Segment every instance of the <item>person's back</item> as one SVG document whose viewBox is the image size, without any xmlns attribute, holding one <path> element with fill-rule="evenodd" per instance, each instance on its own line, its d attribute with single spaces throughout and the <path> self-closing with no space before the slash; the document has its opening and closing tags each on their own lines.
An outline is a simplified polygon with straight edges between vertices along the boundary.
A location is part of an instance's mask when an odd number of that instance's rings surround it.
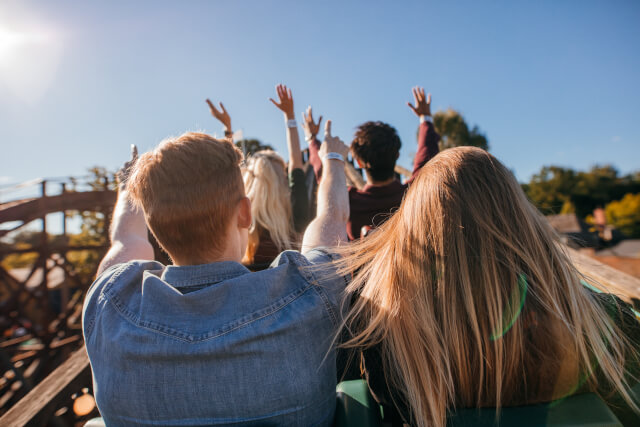
<svg viewBox="0 0 640 427">
<path fill-rule="evenodd" d="M 397 409 L 404 422 L 418 426 L 446 424 L 447 412 L 455 408 L 519 406 L 552 401 L 579 392 L 594 390 L 606 397 L 616 391 L 630 404 L 629 388 L 640 372 L 640 325 L 629 307 L 609 295 L 596 295 L 580 283 L 580 276 L 561 247 L 551 227 L 528 200 L 510 171 L 486 151 L 469 146 L 445 150 L 421 170 L 395 215 L 365 239 L 345 249 L 350 254 L 342 261 L 344 274 L 355 274 L 348 289 L 354 293 L 354 304 L 346 321 L 345 346 L 355 349 L 369 385 L 378 400 Z M 619 401 L 608 401 L 613 409 Z"/>
<path fill-rule="evenodd" d="M 325 281 L 319 287 L 304 267 L 311 264 L 298 252 L 284 252 L 272 268 L 252 274 L 238 262 L 224 262 L 193 266 L 164 266 L 155 262 L 132 262 L 115 266 L 103 274 L 90 293 L 85 314 L 85 335 L 88 352 L 92 363 L 97 403 L 108 425 L 213 425 L 237 423 L 263 425 L 331 425 L 335 403 L 335 356 L 330 344 L 340 315 L 337 297 L 344 288 L 344 281 Z M 329 261 L 322 252 L 311 252 L 306 256 L 313 261 Z"/>
<path fill-rule="evenodd" d="M 341 314 L 340 297 L 347 282 L 327 268 L 332 255 L 316 247 L 334 245 L 346 239 L 345 226 L 348 209 L 342 164 L 330 159 L 325 162 L 332 176 L 319 190 L 320 211 L 303 236 L 304 254 L 284 251 L 268 270 L 251 274 L 240 262 L 246 250 L 252 207 L 246 198 L 238 166 L 241 156 L 229 141 L 218 141 L 206 135 L 189 133 L 165 142 L 139 159 L 127 186 L 121 188 L 112 226 L 112 246 L 102 262 L 96 279 L 85 299 L 83 325 L 87 351 L 92 368 L 97 406 L 108 425 L 331 425 L 335 406 L 335 355 L 331 345 Z M 153 258 L 153 251 L 146 239 L 147 225 L 175 264 L 166 267 L 155 261 L 136 261 Z M 339 139 L 327 136 L 328 146 L 347 151 Z M 131 206 L 131 200 L 141 206 L 141 211 Z"/>
</svg>

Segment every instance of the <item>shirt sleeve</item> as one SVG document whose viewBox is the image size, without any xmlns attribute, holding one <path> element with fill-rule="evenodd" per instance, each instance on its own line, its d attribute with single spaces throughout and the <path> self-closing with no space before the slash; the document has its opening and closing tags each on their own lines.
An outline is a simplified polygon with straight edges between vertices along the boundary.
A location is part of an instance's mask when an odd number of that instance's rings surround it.
<svg viewBox="0 0 640 427">
<path fill-rule="evenodd" d="M 104 286 L 110 281 L 112 277 L 117 276 L 121 272 L 127 268 L 127 263 L 119 263 L 111 266 L 104 271 L 90 286 L 84 299 L 82 315 L 82 322 L 84 341 L 89 341 L 96 317 L 100 305 L 105 303 L 105 299 L 100 297 Z"/>
<path fill-rule="evenodd" d="M 438 142 L 440 141 L 440 135 L 435 130 L 433 123 L 427 121 L 420 123 L 418 139 L 418 148 L 414 160 L 414 165 L 412 175 L 406 183 L 411 183 L 417 175 L 422 167 L 430 160 L 438 154 L 439 150 Z"/>
<path fill-rule="evenodd" d="M 302 169 L 296 168 L 289 175 L 289 183 L 291 194 L 291 203 L 294 227 L 296 232 L 300 233 L 304 231 L 309 222 L 309 204 L 305 174 Z"/>
<path fill-rule="evenodd" d="M 319 155 L 319 150 L 322 143 L 315 137 L 309 144 L 309 162 L 312 166 L 316 177 L 316 180 L 319 184 L 322 174 L 322 161 Z"/>
<path fill-rule="evenodd" d="M 341 256 L 325 248 L 315 248 L 304 255 L 311 266 L 306 267 L 314 282 L 318 285 L 317 289 L 319 293 L 324 293 L 335 310 L 338 317 L 334 320 L 339 324 L 346 314 L 349 307 L 349 301 L 345 300 L 346 295 L 345 290 L 349 282 L 349 277 L 339 274 L 336 262 L 340 260 Z"/>
</svg>

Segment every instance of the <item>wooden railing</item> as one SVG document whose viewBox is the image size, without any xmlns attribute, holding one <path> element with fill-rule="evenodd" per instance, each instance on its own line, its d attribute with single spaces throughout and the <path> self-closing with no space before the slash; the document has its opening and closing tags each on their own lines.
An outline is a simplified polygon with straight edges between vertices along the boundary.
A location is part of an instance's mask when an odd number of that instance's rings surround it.
<svg viewBox="0 0 640 427">
<path fill-rule="evenodd" d="M 567 248 L 570 257 L 574 265 L 581 273 L 585 274 L 592 284 L 605 292 L 616 294 L 629 303 L 634 303 L 633 299 L 640 300 L 640 279 L 615 269 L 577 251 L 573 249 Z"/>
<path fill-rule="evenodd" d="M 69 401 L 72 394 L 77 392 L 92 381 L 89 362 L 84 346 L 72 354 L 67 360 L 36 386 L 7 412 L 0 420 L 0 426 L 9 426 L 16 427 L 50 425 L 49 421 L 56 410 Z"/>
<path fill-rule="evenodd" d="M 0 420 L 0 426 L 13 426 L 17 427 L 45 425 L 48 419 L 58 407 L 70 398 L 71 394 L 90 383 L 91 379 L 90 367 L 85 348 L 78 350 L 65 362 L 54 371 L 8 411 Z M 601 263 L 572 249 L 567 248 L 569 255 L 579 271 L 596 281 L 595 285 L 607 292 L 615 293 L 625 300 L 630 302 L 634 299 L 640 299 L 640 279 L 619 271 Z"/>
</svg>

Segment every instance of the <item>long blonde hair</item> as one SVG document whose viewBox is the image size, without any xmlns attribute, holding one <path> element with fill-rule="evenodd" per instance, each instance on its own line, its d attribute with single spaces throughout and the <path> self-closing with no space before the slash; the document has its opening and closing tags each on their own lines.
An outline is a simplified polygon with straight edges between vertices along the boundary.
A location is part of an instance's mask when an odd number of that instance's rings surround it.
<svg viewBox="0 0 640 427">
<path fill-rule="evenodd" d="M 625 380 L 624 358 L 629 344 L 590 293 L 580 283 L 580 277 L 559 245 L 555 233 L 526 197 L 512 174 L 495 158 L 480 148 L 462 147 L 443 151 L 425 166 L 408 191 L 398 212 L 369 237 L 345 249 L 341 272 L 355 275 L 347 290 L 359 295 L 344 324 L 353 337 L 343 346 L 361 349 L 379 345 L 386 379 L 390 386 L 401 392 L 410 409 L 412 426 L 445 425 L 447 411 L 455 407 L 501 406 L 546 401 L 573 393 L 579 387 L 581 377 L 595 387 L 596 381 L 593 375 L 598 365 L 605 377 L 632 405 Z"/>
<path fill-rule="evenodd" d="M 291 203 L 285 162 L 278 154 L 271 150 L 263 150 L 255 153 L 249 157 L 243 170 L 243 179 L 247 197 L 251 200 L 252 206 L 251 210 L 253 222 L 249 230 L 249 242 L 244 260 L 245 263 L 252 263 L 260 241 L 260 232 L 267 231 L 280 252 L 287 249 L 293 249 L 295 232 L 293 224 Z"/>
</svg>

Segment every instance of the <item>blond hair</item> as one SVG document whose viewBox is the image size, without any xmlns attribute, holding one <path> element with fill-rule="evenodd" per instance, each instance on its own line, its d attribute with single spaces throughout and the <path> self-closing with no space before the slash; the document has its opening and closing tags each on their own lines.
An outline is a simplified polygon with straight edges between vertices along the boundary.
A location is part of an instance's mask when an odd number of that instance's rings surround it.
<svg viewBox="0 0 640 427">
<path fill-rule="evenodd" d="M 227 228 L 239 201 L 244 197 L 244 189 L 239 165 L 242 159 L 241 152 L 226 140 L 219 140 L 202 133 L 188 132 L 178 137 L 164 140 L 153 150 L 141 155 L 136 164 L 127 185 L 132 201 L 142 208 L 149 228 L 163 249 L 174 259 L 206 260 L 210 255 L 218 255 L 224 251 Z"/>
<path fill-rule="evenodd" d="M 591 375 L 587 381 L 595 388 L 597 381 L 592 374 L 598 365 L 607 381 L 635 408 L 627 391 L 624 364 L 628 343 L 588 290 L 580 284 L 580 277 L 559 244 L 552 229 L 526 197 L 512 174 L 495 158 L 480 148 L 462 147 L 443 151 L 426 165 L 408 191 L 398 212 L 369 237 L 345 249 L 341 274 L 356 274 L 347 291 L 360 295 L 344 323 L 353 336 L 343 346 L 362 349 L 380 345 L 386 381 L 402 394 L 410 409 L 412 426 L 445 425 L 447 411 L 457 406 L 467 407 L 500 406 L 547 401 L 576 392 L 582 375 Z"/>
<path fill-rule="evenodd" d="M 255 153 L 249 157 L 243 170 L 243 179 L 247 197 L 251 200 L 252 206 L 251 210 L 253 222 L 249 230 L 249 242 L 243 263 L 252 263 L 260 242 L 260 234 L 267 231 L 279 251 L 293 248 L 295 231 L 293 224 L 291 202 L 285 162 L 278 154 L 271 150 L 263 150 Z"/>
</svg>

